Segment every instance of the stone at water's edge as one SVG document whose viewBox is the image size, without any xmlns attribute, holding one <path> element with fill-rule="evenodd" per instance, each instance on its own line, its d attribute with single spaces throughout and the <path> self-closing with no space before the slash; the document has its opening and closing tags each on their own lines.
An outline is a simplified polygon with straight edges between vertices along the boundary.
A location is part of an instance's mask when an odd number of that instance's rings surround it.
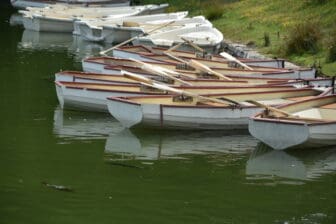
<svg viewBox="0 0 336 224">
<path fill-rule="evenodd" d="M 230 54 L 236 57 L 244 58 L 257 59 L 272 59 L 266 56 L 259 53 L 259 52 L 252 48 L 247 46 L 247 45 L 239 43 L 234 43 L 228 40 L 224 40 L 221 44 L 221 48 L 220 52 L 223 51 L 225 51 Z M 286 61 L 285 64 L 285 68 L 296 69 L 297 69 L 300 67 L 290 62 Z"/>
</svg>

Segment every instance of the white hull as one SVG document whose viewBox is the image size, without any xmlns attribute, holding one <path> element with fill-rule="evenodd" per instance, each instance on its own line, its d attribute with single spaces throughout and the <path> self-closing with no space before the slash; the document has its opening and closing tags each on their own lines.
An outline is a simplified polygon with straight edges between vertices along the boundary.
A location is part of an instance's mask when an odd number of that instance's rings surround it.
<svg viewBox="0 0 336 224">
<path fill-rule="evenodd" d="M 100 7 L 90 8 L 91 7 L 86 8 L 74 7 L 76 8 L 66 7 L 56 7 L 44 8 L 40 10 L 29 9 L 29 11 L 24 11 L 20 12 L 24 15 L 24 28 L 37 31 L 68 32 L 73 33 L 74 29 L 74 20 L 87 20 L 107 18 L 111 19 L 114 18 L 118 18 L 135 15 L 150 14 L 155 13 L 158 11 L 163 10 L 168 6 L 162 5 L 145 5 L 143 6 L 127 7 L 105 8 Z M 79 31 L 77 27 L 75 34 Z"/>
<path fill-rule="evenodd" d="M 130 5 L 130 1 L 118 1 L 114 2 L 108 1 L 91 1 L 89 0 L 85 1 L 81 1 L 81 3 L 73 4 L 70 3 L 70 4 L 65 1 L 48 1 L 50 2 L 44 1 L 38 1 L 20 0 L 11 0 L 11 3 L 13 7 L 20 9 L 24 9 L 28 7 L 35 7 L 42 8 L 47 6 L 50 4 L 55 4 L 56 2 L 59 3 L 73 5 L 82 6 L 84 7 L 86 3 L 102 6 L 100 7 L 113 7 L 128 6 Z"/>
<path fill-rule="evenodd" d="M 52 32 L 71 33 L 73 30 L 73 20 L 71 19 L 55 19 L 39 16 L 33 16 L 31 17 L 23 16 L 23 24 L 25 29 L 40 32 Z"/>
<path fill-rule="evenodd" d="M 120 27 L 112 27 L 105 26 L 107 27 L 103 27 L 101 37 L 104 41 L 104 42 L 109 43 L 115 44 L 120 43 L 129 39 L 133 37 L 144 33 L 143 30 L 143 29 L 136 27 L 138 28 L 128 29 L 124 29 Z"/>
<path fill-rule="evenodd" d="M 82 110 L 88 111 L 103 112 L 108 113 L 107 102 L 107 97 L 135 96 L 144 95 L 144 93 L 121 92 L 113 91 L 103 91 L 91 89 L 67 88 L 63 86 L 56 84 L 56 91 L 59 102 L 62 109 L 67 108 Z M 148 94 L 151 95 L 153 94 Z"/>
<path fill-rule="evenodd" d="M 135 45 L 145 45 L 154 46 L 171 47 L 180 43 L 183 43 L 182 37 L 193 42 L 208 52 L 217 53 L 219 49 L 220 45 L 223 40 L 223 35 L 215 28 L 213 28 L 211 23 L 200 24 L 192 26 L 188 26 L 171 30 L 165 32 L 155 33 L 151 35 L 143 37 L 138 38 L 132 42 Z M 186 45 L 179 48 L 185 50 L 192 49 L 190 46 Z"/>
<path fill-rule="evenodd" d="M 240 109 L 239 108 L 219 107 L 183 107 L 165 106 L 158 104 L 139 104 L 127 103 L 116 100 L 109 99 L 108 102 L 108 109 L 112 116 L 122 123 L 122 125 L 129 128 L 135 126 L 147 126 L 160 128 L 187 129 L 226 129 L 230 130 L 235 129 L 247 129 L 248 118 L 255 113 L 256 113 L 262 110 L 260 108 L 252 107 L 248 107 Z"/>
<path fill-rule="evenodd" d="M 268 122 L 250 119 L 249 123 L 249 130 L 252 135 L 266 144 L 273 148 L 277 150 L 283 150 L 288 148 L 299 147 L 319 147 L 331 145 L 336 145 L 336 124 L 331 124 L 311 125 L 287 123 Z"/>
<path fill-rule="evenodd" d="M 326 95 L 318 97 L 312 98 L 281 106 L 279 108 L 296 117 L 293 118 L 276 115 L 277 119 L 273 117 L 275 112 L 271 112 L 258 114 L 251 118 L 249 122 L 249 132 L 255 137 L 276 150 L 281 150 L 289 148 L 308 147 L 319 147 L 332 145 L 336 145 L 336 95 Z"/>
<path fill-rule="evenodd" d="M 159 14 L 157 15 L 152 15 L 153 19 L 149 20 L 150 16 L 143 16 L 146 18 L 137 17 L 139 18 L 133 17 L 129 17 L 124 21 L 137 22 L 143 24 L 138 27 L 129 27 L 114 25 L 109 25 L 103 26 L 103 29 L 101 37 L 105 42 L 110 43 L 118 43 L 122 42 L 131 38 L 145 33 L 146 31 L 151 30 L 168 23 L 174 21 L 172 26 L 168 26 L 158 30 L 157 33 L 175 29 L 177 28 L 173 26 L 196 26 L 202 24 L 211 26 L 211 24 L 203 17 L 183 18 L 188 14 L 185 12 L 181 12 L 177 13 L 171 13 L 164 16 Z M 144 28 L 151 25 L 151 28 Z"/>
</svg>

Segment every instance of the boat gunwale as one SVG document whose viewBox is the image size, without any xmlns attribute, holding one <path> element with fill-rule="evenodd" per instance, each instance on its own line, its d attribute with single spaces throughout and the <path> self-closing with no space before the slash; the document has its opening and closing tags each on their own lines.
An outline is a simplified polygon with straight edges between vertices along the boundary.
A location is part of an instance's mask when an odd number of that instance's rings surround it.
<svg viewBox="0 0 336 224">
<path fill-rule="evenodd" d="M 266 70 L 268 69 L 262 70 L 250 70 L 235 68 L 223 68 L 213 67 L 209 66 L 213 69 L 223 71 L 235 71 L 239 72 L 242 71 L 246 72 L 250 72 L 253 74 L 260 74 L 264 76 L 270 75 L 274 75 L 278 74 L 279 75 L 286 74 L 290 74 L 294 72 L 295 72 L 295 70 L 291 70 L 285 69 L 281 70 L 281 68 L 278 69 L 281 71 L 277 71 L 274 69 Z M 103 62 L 99 62 L 96 60 L 107 60 L 114 61 L 112 60 L 121 61 L 128 61 L 134 62 L 129 59 L 123 58 L 118 58 L 110 56 L 103 56 L 99 57 L 91 57 L 83 59 L 84 62 L 88 62 L 92 63 L 103 64 L 108 66 L 108 64 Z M 165 64 L 173 66 L 180 64 L 179 62 L 173 62 L 156 59 L 155 60 L 157 61 L 145 62 L 149 64 L 160 65 Z M 143 56 L 145 58 L 153 60 L 154 59 L 150 58 Z M 306 69 L 307 71 L 312 69 Z"/>
<path fill-rule="evenodd" d="M 294 87 L 288 86 L 235 86 L 192 86 L 182 85 L 178 86 L 174 85 L 170 85 L 177 89 L 190 89 L 188 90 L 199 89 L 203 90 L 206 89 L 210 89 L 208 90 L 217 89 L 230 90 L 230 89 L 234 90 L 243 88 L 244 89 L 264 89 L 267 91 L 261 91 L 262 93 L 273 92 L 272 89 L 278 89 L 273 91 L 280 91 L 282 92 L 286 90 L 286 92 L 293 90 L 301 90 Z M 121 84 L 113 83 L 109 84 L 103 83 L 89 83 L 83 82 L 61 81 L 54 81 L 56 82 L 60 85 L 62 85 L 68 88 L 71 86 L 80 87 L 82 85 L 91 86 L 122 87 L 120 88 L 133 87 L 140 87 L 142 86 L 141 82 L 137 82 L 126 84 Z M 250 93 L 259 93 L 259 91 L 255 92 L 247 92 Z M 126 83 L 128 82 L 118 81 L 118 82 L 122 83 Z M 240 93 L 247 93 L 245 92 L 237 92 Z M 208 94 L 203 94 L 206 95 L 210 95 Z M 312 88 L 308 88 L 306 89 L 310 89 Z M 228 93 L 226 94 L 230 94 L 232 93 Z"/>
<path fill-rule="evenodd" d="M 83 90 L 92 91 L 105 92 L 122 93 L 136 94 L 143 95 L 162 95 L 166 95 L 166 93 L 154 92 L 153 93 L 151 92 L 133 91 L 119 90 L 113 90 L 101 89 L 90 87 L 72 86 L 70 86 L 62 85 L 62 82 L 56 81 L 55 80 L 55 84 L 60 87 L 64 87 L 66 89 L 74 89 Z M 86 82 L 85 84 L 87 84 Z"/>
<path fill-rule="evenodd" d="M 285 92 L 302 91 L 313 90 L 315 89 L 309 88 L 306 88 L 302 89 L 297 89 L 285 91 L 278 91 L 258 92 L 239 93 L 219 94 L 202 94 L 202 96 L 210 97 L 213 96 L 220 96 L 224 97 L 232 95 L 237 95 L 258 94 L 269 94 Z M 139 96 L 119 97 L 107 97 L 108 100 L 113 100 L 116 98 L 120 98 L 124 99 L 121 101 L 126 102 L 128 102 L 132 104 L 137 104 L 141 105 L 141 103 L 139 103 L 132 101 L 132 99 L 141 98 L 161 98 L 165 97 L 165 98 L 169 97 L 178 96 L 178 94 L 161 94 L 163 95 L 155 94 L 157 95 L 149 96 Z M 157 105 L 161 105 L 162 107 L 181 108 L 230 108 L 232 111 L 232 105 L 218 106 L 219 105 L 214 106 L 198 105 L 171 105 L 158 103 Z M 238 105 L 240 106 L 236 108 L 238 109 L 251 108 L 259 108 L 258 106 L 252 105 Z"/>
<path fill-rule="evenodd" d="M 149 48 L 144 45 L 135 45 L 131 46 L 122 46 L 121 48 L 117 48 L 117 50 L 123 51 L 125 52 L 138 53 L 140 52 L 133 52 L 125 50 L 124 49 L 138 48 L 142 48 L 146 50 L 147 52 L 152 53 L 152 52 Z M 252 61 L 260 62 L 279 61 L 285 61 L 287 60 L 279 58 L 275 59 L 247 59 L 246 61 L 246 58 L 236 58 L 238 59 L 245 62 Z M 175 52 L 191 54 L 194 52 L 184 50 L 180 50 L 176 49 L 175 50 L 171 52 Z M 167 51 L 168 49 L 156 46 L 153 46 L 152 49 L 156 49 L 160 51 Z M 212 57 L 216 57 L 216 58 L 225 60 L 224 58 L 218 55 L 212 55 Z M 200 58 L 201 59 L 205 60 L 209 60 L 210 59 Z M 154 52 L 153 54 L 155 54 Z"/>
<path fill-rule="evenodd" d="M 275 123 L 279 123 L 295 125 L 315 126 L 320 125 L 336 124 L 336 120 L 334 121 L 333 121 L 322 119 L 312 122 L 308 121 L 303 118 L 297 118 L 297 120 L 286 120 L 286 118 L 266 118 L 254 117 L 249 118 L 257 122 L 262 122 Z"/>
<path fill-rule="evenodd" d="M 74 71 L 63 71 L 55 73 L 55 75 L 65 75 L 69 76 L 82 75 L 93 75 L 105 77 L 115 77 L 113 76 L 119 77 L 123 77 L 123 75 L 120 75 L 116 74 L 112 75 L 101 73 L 97 73 Z M 208 82 L 212 82 L 217 83 L 215 82 L 222 83 L 237 83 L 248 84 L 248 81 L 242 80 L 233 80 L 233 82 L 228 80 L 218 79 L 209 79 L 203 78 L 191 79 L 185 78 L 187 79 L 182 78 L 180 79 L 185 81 L 200 82 L 204 81 Z M 255 84 L 258 85 L 268 85 L 266 84 Z M 152 74 L 148 73 L 148 75 L 152 75 Z M 133 67 L 137 69 L 139 68 L 135 67 Z M 114 67 L 118 67 L 120 66 L 116 66 Z M 278 83 L 280 82 L 275 82 Z M 121 68 L 120 70 L 122 70 Z M 139 70 L 141 70 L 140 68 Z"/>
</svg>

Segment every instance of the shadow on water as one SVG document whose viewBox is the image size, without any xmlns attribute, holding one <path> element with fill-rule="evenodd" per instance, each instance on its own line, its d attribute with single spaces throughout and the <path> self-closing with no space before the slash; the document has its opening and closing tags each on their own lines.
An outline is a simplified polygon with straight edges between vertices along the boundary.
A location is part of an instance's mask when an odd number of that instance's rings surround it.
<svg viewBox="0 0 336 224">
<path fill-rule="evenodd" d="M 67 51 L 70 55 L 74 57 L 74 60 L 78 63 L 84 58 L 92 56 L 98 56 L 100 51 L 104 50 L 112 46 L 112 45 L 104 43 L 89 42 L 78 36 L 68 33 L 42 32 L 38 32 L 24 29 L 22 33 L 22 37 L 20 42 L 18 42 L 18 51 L 39 51 L 56 52 L 60 52 Z M 22 26 L 22 15 L 15 13 L 10 16 L 9 23 L 12 26 Z"/>
<path fill-rule="evenodd" d="M 69 143 L 74 140 L 87 140 L 100 139 L 105 139 L 112 133 L 117 133 L 123 129 L 119 123 L 108 114 L 100 113 L 94 113 L 68 110 L 64 110 L 57 106 L 54 112 L 54 118 L 53 133 L 60 139 L 60 143 Z"/>
<path fill-rule="evenodd" d="M 251 181 L 251 183 L 278 184 L 303 184 L 307 181 L 311 181 L 319 178 L 326 174 L 336 171 L 336 147 L 320 148 L 308 149 L 310 148 L 285 151 L 281 150 L 275 150 L 260 142 L 251 154 L 246 166 L 246 170 L 247 180 Z"/>
<path fill-rule="evenodd" d="M 99 43 L 95 43 L 87 41 L 78 36 L 73 35 L 70 33 L 59 33 L 43 32 L 39 32 L 28 30 L 24 30 L 22 36 L 21 42 L 18 43 L 18 49 L 22 51 L 33 51 L 40 50 L 53 52 L 62 51 L 67 51 L 71 55 L 73 55 L 76 62 L 80 62 L 84 58 L 92 56 L 98 56 L 99 52 L 110 47 L 111 45 Z"/>
<path fill-rule="evenodd" d="M 256 140 L 250 136 L 245 134 L 234 134 L 226 132 L 216 131 L 200 131 L 196 132 L 188 131 L 152 131 L 142 132 L 125 129 L 118 133 L 111 133 L 107 139 L 105 147 L 105 156 L 111 160 L 148 160 L 171 159 L 187 159 L 189 154 L 200 155 L 213 154 L 236 154 L 236 155 L 248 153 L 256 144 Z"/>
<path fill-rule="evenodd" d="M 60 140 L 60 144 L 65 144 L 75 140 L 82 140 L 87 141 L 95 139 L 106 139 L 105 150 L 105 161 L 110 162 L 115 161 L 143 161 L 143 163 L 152 164 L 146 161 L 153 161 L 163 159 L 188 159 L 189 155 L 224 154 L 234 154 L 236 155 L 249 153 L 256 145 L 258 142 L 244 131 L 235 132 L 221 131 L 173 131 L 147 130 L 134 130 L 124 129 L 119 122 L 115 120 L 108 114 L 93 113 L 63 110 L 57 106 L 54 113 L 54 125 L 53 132 Z"/>
<path fill-rule="evenodd" d="M 336 148 L 307 149 L 284 151 L 274 150 L 264 144 L 260 143 L 245 132 L 211 131 L 169 131 L 159 130 L 139 129 L 131 130 L 123 128 L 119 122 L 114 119 L 108 114 L 84 112 L 66 110 L 56 107 L 54 114 L 54 121 L 53 132 L 58 138 L 58 144 L 70 144 L 74 141 L 78 141 L 90 143 L 92 140 L 101 139 L 106 140 L 104 150 L 104 161 L 109 164 L 119 166 L 142 169 L 147 165 L 153 165 L 155 161 L 168 159 L 187 160 L 192 159 L 194 155 L 202 155 L 206 156 L 215 164 L 221 166 L 228 160 L 240 159 L 249 154 L 251 155 L 246 163 L 246 178 L 249 184 L 263 184 L 267 185 L 284 184 L 303 184 L 307 181 L 314 180 L 328 173 L 336 171 Z"/>
</svg>

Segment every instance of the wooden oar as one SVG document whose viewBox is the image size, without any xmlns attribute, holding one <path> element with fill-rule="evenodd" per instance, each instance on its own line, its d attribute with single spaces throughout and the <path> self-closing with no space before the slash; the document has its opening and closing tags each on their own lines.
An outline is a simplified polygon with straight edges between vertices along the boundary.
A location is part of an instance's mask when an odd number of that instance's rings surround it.
<svg viewBox="0 0 336 224">
<path fill-rule="evenodd" d="M 149 35 L 150 34 L 171 24 L 172 24 L 176 21 L 171 21 L 167 23 L 155 28 L 151 30 L 146 33 L 143 33 L 133 37 L 123 42 L 108 49 L 104 51 L 102 51 L 101 50 L 100 55 L 107 55 L 105 54 L 113 50 L 114 49 L 119 48 L 119 47 L 124 45 L 140 37 Z"/>
<path fill-rule="evenodd" d="M 330 120 L 310 118 L 297 116 L 291 114 L 287 112 L 277 108 L 267 105 L 264 104 L 253 100 L 247 100 L 246 102 L 253 104 L 259 107 L 264 108 L 267 110 L 271 111 L 284 115 L 283 119 L 298 120 L 302 120 L 314 122 L 326 122 L 330 121 Z"/>
<path fill-rule="evenodd" d="M 225 52 L 221 52 L 220 55 L 230 61 L 231 61 L 235 62 L 244 67 L 248 69 L 249 70 L 254 70 L 254 69 L 243 63 L 236 58 L 229 54 Z"/>
<path fill-rule="evenodd" d="M 232 79 L 224 75 L 213 70 L 207 66 L 199 62 L 192 59 L 188 61 L 184 60 L 173 55 L 166 51 L 162 53 L 173 59 L 182 63 L 189 65 L 189 66 L 199 70 L 205 72 L 212 74 L 220 78 L 230 81 L 232 81 Z"/>
<path fill-rule="evenodd" d="M 154 66 L 143 62 L 135 59 L 129 58 L 129 60 L 131 60 L 141 65 L 141 69 L 142 69 L 148 72 L 156 74 L 160 76 L 166 77 L 178 82 L 179 82 L 186 85 L 192 86 L 194 85 L 188 82 L 175 77 L 166 73 L 162 68 L 158 66 Z"/>
<path fill-rule="evenodd" d="M 169 52 L 167 51 L 165 51 L 162 53 L 170 58 L 172 58 L 172 59 L 177 61 L 183 63 L 187 64 L 188 62 L 187 61 L 177 57 L 173 55 Z"/>
<path fill-rule="evenodd" d="M 176 45 L 169 48 L 166 52 L 174 51 L 175 50 L 180 47 L 183 43 L 182 41 L 181 43 L 179 43 Z"/>
<path fill-rule="evenodd" d="M 141 82 L 141 83 L 149 86 L 154 88 L 175 93 L 196 98 L 200 100 L 213 102 L 222 104 L 227 105 L 232 105 L 231 103 L 235 104 L 236 105 L 240 105 L 240 103 L 230 99 L 222 97 L 219 99 L 208 97 L 203 96 L 193 93 L 184 90 L 180 90 L 172 87 L 170 87 L 162 83 L 160 83 L 144 77 L 140 75 L 132 73 L 125 71 L 121 71 L 121 74 L 128 78 Z"/>
<path fill-rule="evenodd" d="M 270 111 L 272 111 L 278 113 L 279 113 L 288 117 L 293 116 L 287 112 L 276 108 L 262 103 L 258 102 L 254 100 L 247 100 L 246 102 L 256 105 L 256 106 L 264 108 Z"/>
<path fill-rule="evenodd" d="M 187 43 L 194 48 L 199 51 L 204 52 L 204 49 L 200 48 L 199 46 L 195 44 L 191 41 L 186 39 L 187 38 L 181 37 L 180 37 L 183 41 Z"/>
<path fill-rule="evenodd" d="M 209 73 L 214 75 L 220 78 L 230 81 L 232 81 L 232 79 L 227 77 L 224 75 L 213 70 L 207 66 L 199 62 L 192 59 L 190 61 L 189 59 L 188 65 L 197 69 L 201 71 Z"/>
</svg>

